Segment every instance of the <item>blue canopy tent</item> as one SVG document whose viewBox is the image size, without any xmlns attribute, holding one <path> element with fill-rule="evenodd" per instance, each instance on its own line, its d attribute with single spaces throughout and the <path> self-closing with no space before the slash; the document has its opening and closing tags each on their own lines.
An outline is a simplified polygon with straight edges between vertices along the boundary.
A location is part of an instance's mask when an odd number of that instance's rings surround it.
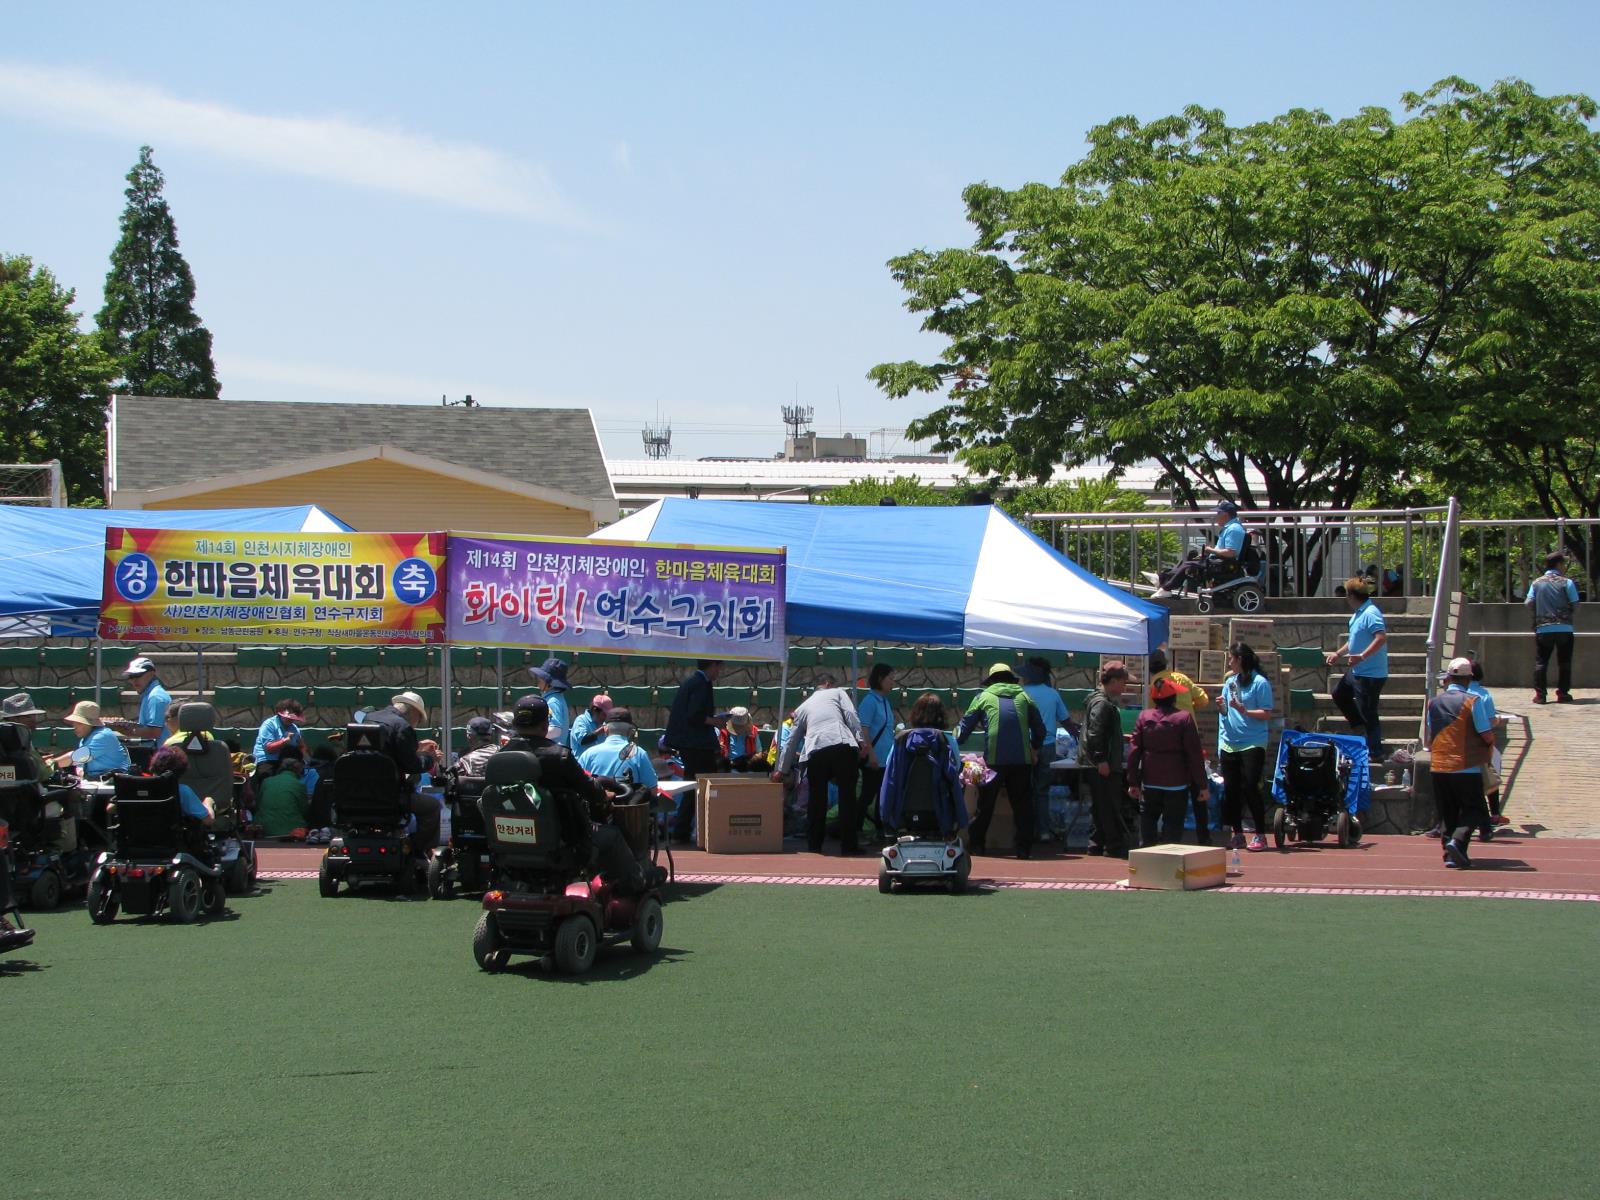
<svg viewBox="0 0 1600 1200">
<path fill-rule="evenodd" d="M 350 527 L 322 509 L 309 505 L 278 508 L 188 510 L 44 509 L 0 506 L 0 636 L 95 636 L 99 617 L 107 526 L 251 532 L 349 532 Z"/>
<path fill-rule="evenodd" d="M 1139 656 L 1161 645 L 1168 637 L 1168 611 L 1099 580 L 995 507 L 865 507 L 734 501 L 665 499 L 590 536 L 594 539 L 717 546 L 783 546 L 787 552 L 786 624 L 790 635 L 957 646 L 1094 652 Z"/>
</svg>

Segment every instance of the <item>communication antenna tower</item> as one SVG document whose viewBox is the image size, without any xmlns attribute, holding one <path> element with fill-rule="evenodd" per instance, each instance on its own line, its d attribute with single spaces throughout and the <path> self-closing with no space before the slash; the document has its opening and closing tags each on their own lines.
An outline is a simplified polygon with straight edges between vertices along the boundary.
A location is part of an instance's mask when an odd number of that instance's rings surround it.
<svg viewBox="0 0 1600 1200">
<path fill-rule="evenodd" d="M 810 406 L 789 405 L 781 408 L 783 423 L 789 428 L 789 434 L 792 439 L 798 439 L 812 423 L 814 409 Z"/>
<path fill-rule="evenodd" d="M 672 436 L 670 422 L 663 425 L 646 425 L 642 431 L 642 438 L 647 456 L 654 461 L 670 456 Z"/>
</svg>

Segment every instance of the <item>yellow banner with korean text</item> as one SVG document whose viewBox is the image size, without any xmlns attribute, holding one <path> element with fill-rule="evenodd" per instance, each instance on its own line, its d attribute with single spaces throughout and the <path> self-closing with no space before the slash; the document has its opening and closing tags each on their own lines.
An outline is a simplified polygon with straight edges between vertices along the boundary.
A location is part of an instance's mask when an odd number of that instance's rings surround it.
<svg viewBox="0 0 1600 1200">
<path fill-rule="evenodd" d="M 443 643 L 445 633 L 445 533 L 251 533 L 235 531 L 159 530 L 111 527 L 107 531 L 99 637 L 109 640 L 398 645 Z"/>
</svg>

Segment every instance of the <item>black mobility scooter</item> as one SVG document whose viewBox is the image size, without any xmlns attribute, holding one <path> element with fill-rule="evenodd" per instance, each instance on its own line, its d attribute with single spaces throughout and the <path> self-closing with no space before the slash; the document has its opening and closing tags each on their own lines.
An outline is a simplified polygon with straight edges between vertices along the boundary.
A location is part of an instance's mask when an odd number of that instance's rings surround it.
<svg viewBox="0 0 1600 1200">
<path fill-rule="evenodd" d="M 62 787 L 38 778 L 37 765 L 28 750 L 28 731 L 16 723 L 0 723 L 0 819 L 7 821 L 12 896 L 25 900 L 33 909 L 52 910 L 68 895 L 86 889 L 94 863 L 91 853 L 79 849 L 63 850 L 62 823 L 74 820 L 79 800 L 76 780 L 68 776 Z"/>
<path fill-rule="evenodd" d="M 1284 746 L 1281 766 L 1284 803 L 1273 816 L 1274 845 L 1281 850 L 1294 840 L 1309 845 L 1321 841 L 1331 828 L 1336 830 L 1338 846 L 1345 847 L 1357 846 L 1362 835 L 1359 820 L 1347 809 L 1346 796 L 1352 765 L 1330 738 L 1306 737 Z"/>
<path fill-rule="evenodd" d="M 130 915 L 149 916 L 168 911 L 178 922 L 191 923 L 202 913 L 215 916 L 224 910 L 226 899 L 221 867 L 217 864 L 211 840 L 200 823 L 182 814 L 177 775 L 148 776 L 119 773 L 113 775 L 114 799 L 110 814 L 111 849 L 100 855 L 88 887 L 87 908 L 94 924 L 110 924 L 121 910 Z"/>
<path fill-rule="evenodd" d="M 485 780 L 478 776 L 458 776 L 445 794 L 451 817 L 451 833 L 447 844 L 436 848 L 430 858 L 427 871 L 428 892 L 434 899 L 449 899 L 458 886 L 462 892 L 482 892 L 487 887 L 490 861 L 488 839 L 480 806 Z"/>
<path fill-rule="evenodd" d="M 334 817 L 337 829 L 319 867 L 319 887 L 322 897 L 337 896 L 341 880 L 351 886 L 371 882 L 389 883 L 402 895 L 414 894 L 425 882 L 426 862 L 414 854 L 407 828 L 408 814 L 399 769 L 384 747 L 385 729 L 377 724 L 353 724 L 346 727 L 346 752 L 336 762 L 334 773 Z"/>
<path fill-rule="evenodd" d="M 540 789 L 540 762 L 527 751 L 502 751 L 487 762 L 481 805 L 494 873 L 473 938 L 473 953 L 479 967 L 489 972 L 504 969 L 513 953 L 553 957 L 559 971 L 580 975 L 591 968 L 599 948 L 626 940 L 640 953 L 654 953 L 661 941 L 663 926 L 660 886 L 665 873 L 649 863 L 648 848 L 642 838 L 628 838 L 627 845 L 640 868 L 627 883 L 595 870 L 587 807 L 581 797 L 565 791 Z M 617 798 L 625 802 L 636 798 L 629 792 Z"/>
<path fill-rule="evenodd" d="M 258 876 L 254 842 L 240 837 L 242 830 L 238 815 L 232 759 L 226 744 L 215 738 L 216 716 L 214 707 L 208 702 L 184 702 L 178 713 L 179 731 L 186 736 L 182 746 L 189 764 L 183 781 L 202 798 L 211 798 L 214 808 L 214 819 L 211 829 L 227 892 L 235 896 L 253 891 Z"/>
</svg>

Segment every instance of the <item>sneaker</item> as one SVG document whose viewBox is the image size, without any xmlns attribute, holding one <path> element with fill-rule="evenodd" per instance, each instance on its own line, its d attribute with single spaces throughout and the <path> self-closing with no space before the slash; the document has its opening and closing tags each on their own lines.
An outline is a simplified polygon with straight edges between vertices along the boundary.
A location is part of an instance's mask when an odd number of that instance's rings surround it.
<svg viewBox="0 0 1600 1200">
<path fill-rule="evenodd" d="M 1255 834 L 1249 841 L 1246 847 L 1247 850 L 1253 852 L 1265 851 L 1268 847 L 1265 838 L 1259 834 Z"/>
<path fill-rule="evenodd" d="M 1557 703 L 1573 703 L 1573 698 L 1571 694 L 1567 692 L 1557 692 Z"/>
<path fill-rule="evenodd" d="M 1153 585 L 1159 586 L 1160 582 L 1159 573 L 1151 571 L 1143 571 L 1141 574 L 1143 579 L 1147 582 Z"/>
<path fill-rule="evenodd" d="M 1443 859 L 1443 866 L 1447 869 L 1453 869 L 1457 867 L 1457 863 L 1452 860 L 1447 854 Z"/>
<path fill-rule="evenodd" d="M 1444 842 L 1444 853 L 1447 865 L 1460 869 L 1467 869 L 1470 865 L 1469 859 L 1464 848 L 1452 838 Z"/>
<path fill-rule="evenodd" d="M 1481 842 L 1486 843 L 1491 842 L 1494 837 L 1494 831 L 1492 826 L 1487 826 L 1479 830 L 1479 838 Z"/>
<path fill-rule="evenodd" d="M 1510 818 L 1502 814 L 1494 814 L 1492 818 L 1492 824 L 1497 827 L 1502 826 L 1510 825 Z"/>
<path fill-rule="evenodd" d="M 1150 600 L 1161 600 L 1171 598 L 1174 594 L 1165 587 L 1158 587 L 1150 596 Z"/>
<path fill-rule="evenodd" d="M 1246 845 L 1246 840 L 1243 832 L 1235 832 L 1231 837 L 1227 844 L 1229 849 L 1243 849 Z"/>
<path fill-rule="evenodd" d="M 1545 695 L 1540 693 L 1535 693 L 1532 699 L 1532 703 L 1538 705 L 1543 705 L 1547 703 Z"/>
<path fill-rule="evenodd" d="M 1430 839 L 1443 839 L 1444 835 L 1444 831 L 1442 825 L 1436 825 L 1426 832 L 1424 836 Z"/>
</svg>

